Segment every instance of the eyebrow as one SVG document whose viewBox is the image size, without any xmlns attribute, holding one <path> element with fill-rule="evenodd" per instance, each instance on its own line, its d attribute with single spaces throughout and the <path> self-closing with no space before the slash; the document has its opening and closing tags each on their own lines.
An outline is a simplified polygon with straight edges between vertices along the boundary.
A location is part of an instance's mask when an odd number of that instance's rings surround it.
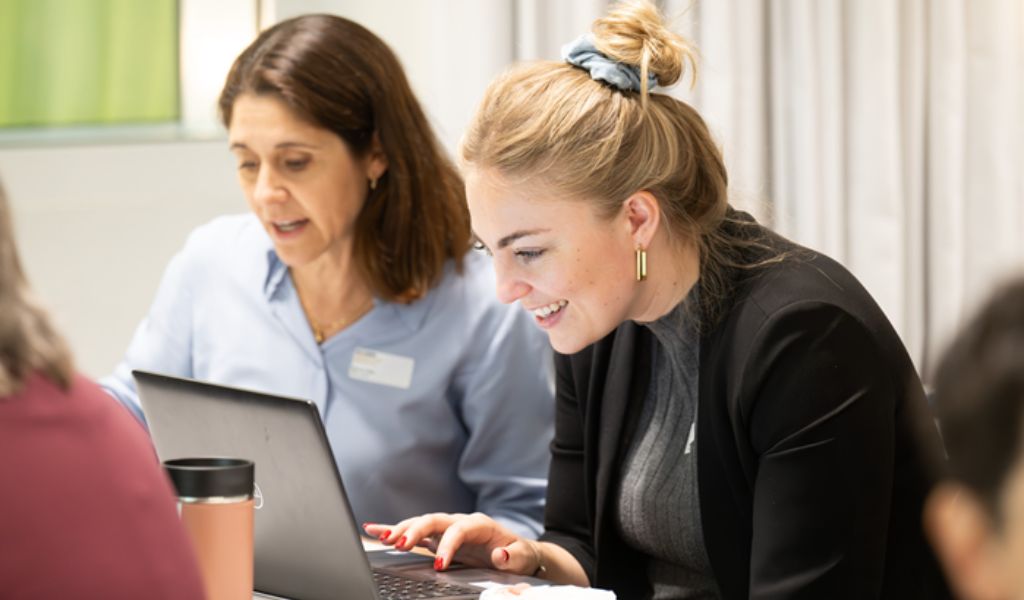
<svg viewBox="0 0 1024 600">
<path fill-rule="evenodd" d="M 497 249 L 503 249 L 519 239 L 530 236 L 535 235 L 549 231 L 547 228 L 542 228 L 538 229 L 517 231 L 501 238 L 497 244 Z"/>
<path fill-rule="evenodd" d="M 312 144 L 297 142 L 283 142 L 276 145 L 274 149 L 300 148 L 317 149 L 320 147 Z M 234 150 L 239 149 L 248 150 L 249 148 L 245 143 L 239 142 L 230 143 L 229 150 Z"/>
</svg>

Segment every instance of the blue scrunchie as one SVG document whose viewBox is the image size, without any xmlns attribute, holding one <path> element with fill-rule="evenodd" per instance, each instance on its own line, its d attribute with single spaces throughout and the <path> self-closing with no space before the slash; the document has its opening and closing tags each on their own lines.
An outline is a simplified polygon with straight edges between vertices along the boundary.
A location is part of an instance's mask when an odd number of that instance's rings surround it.
<svg viewBox="0 0 1024 600">
<path fill-rule="evenodd" d="M 622 63 L 611 59 L 596 49 L 591 35 L 585 35 L 562 47 L 562 57 L 566 62 L 589 72 L 592 79 L 603 81 L 622 91 L 641 92 L 641 80 L 639 67 Z M 657 84 L 656 76 L 648 72 L 648 91 L 652 90 Z"/>
</svg>

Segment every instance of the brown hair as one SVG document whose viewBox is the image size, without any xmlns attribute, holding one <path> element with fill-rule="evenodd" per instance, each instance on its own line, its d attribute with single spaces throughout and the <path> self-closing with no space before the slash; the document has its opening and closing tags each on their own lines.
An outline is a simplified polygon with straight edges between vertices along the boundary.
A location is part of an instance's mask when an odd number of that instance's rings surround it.
<svg viewBox="0 0 1024 600">
<path fill-rule="evenodd" d="M 649 190 L 658 200 L 672 238 L 695 241 L 701 254 L 701 313 L 707 321 L 715 320 L 719 304 L 729 292 L 725 268 L 745 266 L 742 249 L 758 244 L 745 221 L 728 219 L 727 175 L 722 156 L 701 116 L 689 105 L 664 94 L 648 95 L 645 82 L 641 91 L 623 91 L 591 78 L 587 71 L 563 62 L 544 61 L 515 68 L 491 83 L 460 147 L 460 159 L 466 164 L 496 169 L 504 175 L 520 181 L 541 180 L 568 196 L 595 202 L 599 213 L 609 218 L 620 211 L 623 201 L 638 190 Z M 643 83 L 650 72 L 663 87 L 679 80 L 688 62 L 695 73 L 695 53 L 684 39 L 669 30 L 657 8 L 647 0 L 622 2 L 593 24 L 593 43 L 607 57 L 639 69 Z M 722 227 L 729 220 L 735 227 Z"/>
<path fill-rule="evenodd" d="M 366 156 L 376 133 L 388 161 L 388 169 L 368 198 L 356 222 L 355 258 L 372 291 L 381 298 L 406 302 L 422 297 L 441 277 L 446 260 L 453 258 L 459 271 L 472 239 L 462 180 L 443 151 L 409 85 L 398 59 L 383 41 L 363 27 L 347 19 L 330 15 L 306 15 L 284 21 L 266 30 L 240 54 L 232 66 L 218 102 L 224 126 L 230 127 L 233 104 L 240 94 L 274 95 L 307 120 L 338 135 L 356 156 Z"/>
<path fill-rule="evenodd" d="M 949 459 L 939 465 L 945 476 L 963 484 L 980 498 L 998 524 L 1000 513 L 999 500 L 1004 483 L 1015 465 L 1021 464 L 1024 434 L 1024 279 L 1019 278 L 1001 287 L 960 333 L 939 362 L 933 398 L 934 411 L 940 427 Z"/>
<path fill-rule="evenodd" d="M 14 238 L 12 217 L 4 191 L 0 185 L 0 397 L 6 397 L 19 391 L 27 377 L 33 372 L 40 372 L 53 382 L 65 388 L 69 387 L 73 372 L 71 355 L 65 342 L 52 326 L 46 312 L 42 309 L 29 288 L 20 260 Z"/>
</svg>

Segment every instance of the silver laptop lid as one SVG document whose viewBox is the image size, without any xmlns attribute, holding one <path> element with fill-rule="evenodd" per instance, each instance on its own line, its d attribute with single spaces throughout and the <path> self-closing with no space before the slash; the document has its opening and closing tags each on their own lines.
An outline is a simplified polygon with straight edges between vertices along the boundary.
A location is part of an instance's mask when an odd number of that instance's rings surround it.
<svg viewBox="0 0 1024 600">
<path fill-rule="evenodd" d="M 311 402 L 140 371 L 133 371 L 141 402 L 158 455 L 161 460 L 191 457 L 238 457 L 254 461 L 256 486 L 255 543 L 255 589 L 278 596 L 308 599 L 347 597 L 358 600 L 376 599 L 378 594 L 365 552 L 316 406 Z"/>
</svg>

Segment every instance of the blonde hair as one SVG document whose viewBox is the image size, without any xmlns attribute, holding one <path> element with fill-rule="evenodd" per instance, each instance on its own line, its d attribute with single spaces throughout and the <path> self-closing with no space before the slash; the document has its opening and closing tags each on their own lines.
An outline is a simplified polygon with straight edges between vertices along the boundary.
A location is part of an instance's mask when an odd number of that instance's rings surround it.
<svg viewBox="0 0 1024 600">
<path fill-rule="evenodd" d="M 73 370 L 70 352 L 65 342 L 51 325 L 48 317 L 31 292 L 24 274 L 14 240 L 11 213 L 2 186 L 0 186 L 0 399 L 17 393 L 32 372 L 40 372 L 55 383 L 66 389 L 70 384 Z"/>
<path fill-rule="evenodd" d="M 727 175 L 722 156 L 702 118 L 689 104 L 665 95 L 648 93 L 647 73 L 652 73 L 661 87 L 676 84 L 689 64 L 692 84 L 696 76 L 696 53 L 686 40 L 671 31 L 655 6 L 646 0 L 630 0 L 614 6 L 606 16 L 595 21 L 592 28 L 594 46 L 609 58 L 640 69 L 641 91 L 623 91 L 591 78 L 588 71 L 563 62 L 539 62 L 514 68 L 491 83 L 459 149 L 463 165 L 494 169 L 513 182 L 541 181 L 565 196 L 595 202 L 598 214 L 611 219 L 630 195 L 644 189 L 657 197 L 671 238 L 695 242 L 701 253 L 701 303 L 704 316 L 714 318 L 714 308 L 727 292 L 723 268 L 740 264 L 738 249 L 748 242 L 722 231 L 728 208 Z"/>
</svg>

